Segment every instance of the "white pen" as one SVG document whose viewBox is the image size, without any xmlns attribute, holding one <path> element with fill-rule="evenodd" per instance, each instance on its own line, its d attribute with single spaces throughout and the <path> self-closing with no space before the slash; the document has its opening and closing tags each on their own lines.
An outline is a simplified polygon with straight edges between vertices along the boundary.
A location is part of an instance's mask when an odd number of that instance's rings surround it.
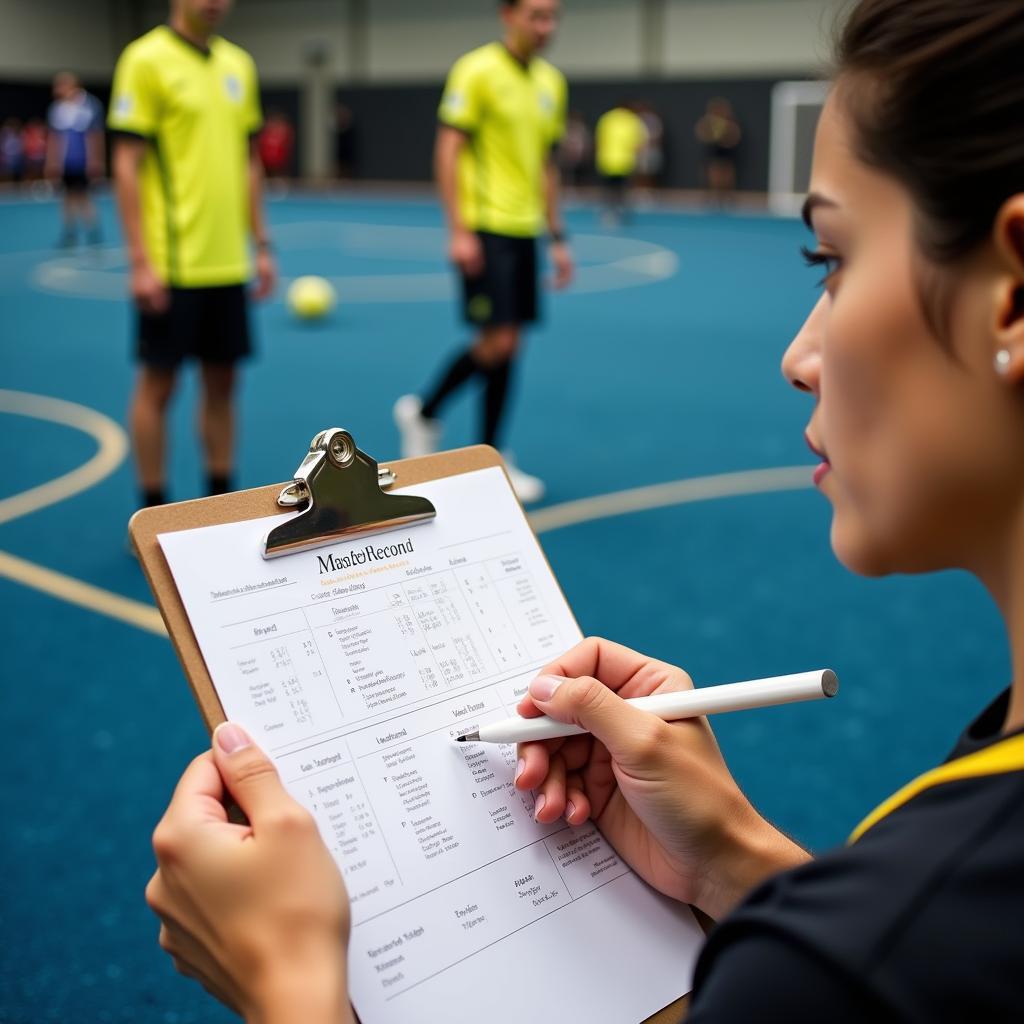
<svg viewBox="0 0 1024 1024">
<path fill-rule="evenodd" d="M 627 700 L 630 705 L 667 721 L 836 696 L 839 686 L 838 678 L 832 670 L 824 669 L 767 678 L 651 695 Z M 483 725 L 478 730 L 456 737 L 457 742 L 518 743 L 582 734 L 588 731 L 580 727 L 560 722 L 547 716 L 528 718 L 517 716 L 494 723 Z"/>
</svg>

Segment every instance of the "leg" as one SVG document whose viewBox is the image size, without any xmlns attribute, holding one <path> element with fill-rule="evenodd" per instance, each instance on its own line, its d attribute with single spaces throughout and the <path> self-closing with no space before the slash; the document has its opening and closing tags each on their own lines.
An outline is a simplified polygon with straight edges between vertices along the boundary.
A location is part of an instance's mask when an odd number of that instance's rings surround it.
<svg viewBox="0 0 1024 1024">
<path fill-rule="evenodd" d="M 76 236 L 76 200 L 75 193 L 65 184 L 62 199 L 62 232 L 59 246 L 66 248 L 74 245 Z"/>
<path fill-rule="evenodd" d="M 476 354 L 479 339 L 471 347 L 463 351 L 450 362 L 434 387 L 422 402 L 422 416 L 428 419 L 436 418 L 444 402 L 476 374 L 483 371 L 483 367 Z"/>
<path fill-rule="evenodd" d="M 235 364 L 220 364 L 204 362 L 201 366 L 202 380 L 202 394 L 199 409 L 199 430 L 205 453 L 209 494 L 224 493 L 230 489 L 230 481 L 233 464 L 234 438 L 234 418 L 233 399 L 236 376 Z"/>
<path fill-rule="evenodd" d="M 176 380 L 176 370 L 143 365 L 140 370 L 130 408 L 130 425 L 138 476 L 145 504 L 163 504 L 164 498 L 165 414 L 174 391 Z"/>
<path fill-rule="evenodd" d="M 482 434 L 482 442 L 496 447 L 500 428 L 506 406 L 512 366 L 519 346 L 520 329 L 517 324 L 491 326 L 484 329 L 473 349 L 474 356 L 479 365 L 485 368 L 486 384 L 484 392 Z"/>
</svg>

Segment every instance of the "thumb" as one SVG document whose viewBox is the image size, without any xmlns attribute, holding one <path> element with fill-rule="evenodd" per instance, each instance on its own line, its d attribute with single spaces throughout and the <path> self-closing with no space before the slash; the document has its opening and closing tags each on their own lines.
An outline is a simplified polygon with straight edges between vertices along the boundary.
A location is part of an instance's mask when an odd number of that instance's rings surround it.
<svg viewBox="0 0 1024 1024">
<path fill-rule="evenodd" d="M 256 826 L 261 819 L 266 819 L 285 805 L 291 805 L 294 799 L 287 793 L 273 764 L 263 751 L 256 745 L 242 727 L 233 722 L 225 722 L 218 726 L 213 735 L 213 748 L 215 761 L 226 787 L 252 825 Z"/>
<path fill-rule="evenodd" d="M 606 747 L 616 761 L 641 765 L 649 763 L 660 747 L 665 723 L 656 717 L 633 706 L 594 677 L 565 678 L 541 674 L 530 683 L 529 694 L 537 708 L 550 717 L 562 722 L 575 724 L 589 732 Z"/>
</svg>

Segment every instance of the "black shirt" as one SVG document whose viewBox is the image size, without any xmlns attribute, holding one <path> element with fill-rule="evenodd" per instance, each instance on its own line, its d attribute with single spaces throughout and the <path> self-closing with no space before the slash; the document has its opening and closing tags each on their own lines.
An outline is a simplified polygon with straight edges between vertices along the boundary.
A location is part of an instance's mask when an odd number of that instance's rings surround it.
<svg viewBox="0 0 1024 1024">
<path fill-rule="evenodd" d="M 744 1024 L 773 1021 L 801 1024 L 980 1022 L 1024 1022 L 1024 770 L 1019 769 L 944 782 L 921 792 L 866 831 L 858 841 L 765 882 L 713 930 L 696 966 L 693 997 L 687 1024 Z M 1007 738 L 1000 733 L 1009 704 L 1007 690 L 963 734 L 949 760 L 979 751 Z"/>
</svg>

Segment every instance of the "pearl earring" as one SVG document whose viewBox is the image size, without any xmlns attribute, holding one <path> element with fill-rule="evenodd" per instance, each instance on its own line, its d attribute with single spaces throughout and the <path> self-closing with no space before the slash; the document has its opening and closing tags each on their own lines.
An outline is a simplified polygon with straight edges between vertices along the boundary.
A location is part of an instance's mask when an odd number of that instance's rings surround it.
<svg viewBox="0 0 1024 1024">
<path fill-rule="evenodd" d="M 997 352 L 994 359 L 994 364 L 996 371 L 1001 377 L 1007 375 L 1011 360 L 1011 354 L 1009 350 L 1005 348 L 1001 348 Z"/>
</svg>

